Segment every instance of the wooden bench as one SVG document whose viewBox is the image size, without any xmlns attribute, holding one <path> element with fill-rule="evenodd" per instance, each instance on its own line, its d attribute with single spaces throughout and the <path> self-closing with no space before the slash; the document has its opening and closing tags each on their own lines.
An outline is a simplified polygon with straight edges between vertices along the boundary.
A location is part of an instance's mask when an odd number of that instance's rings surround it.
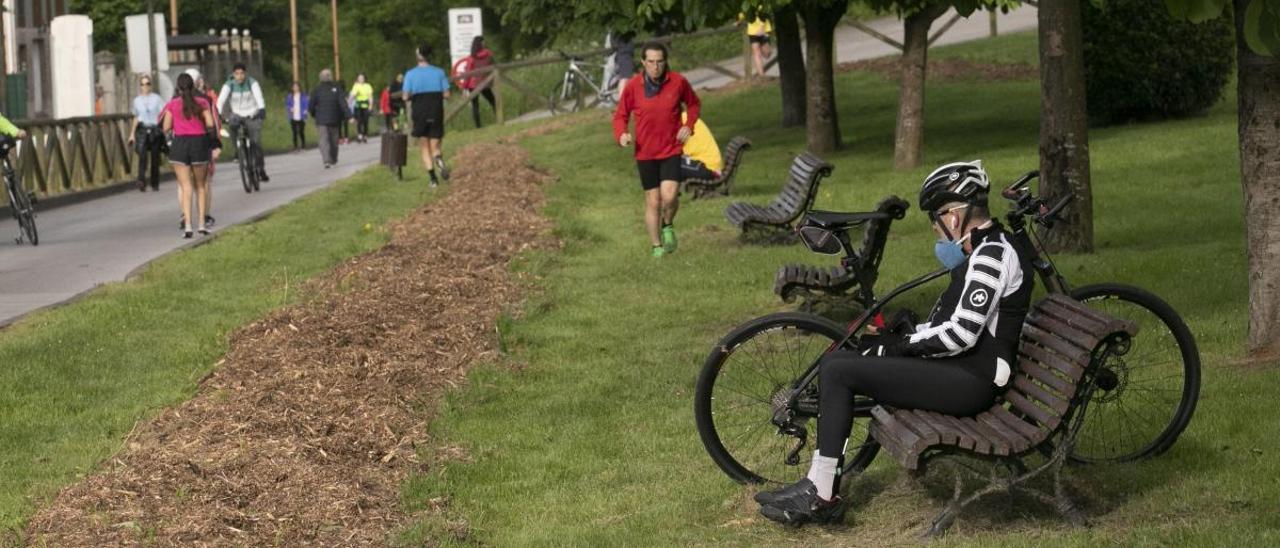
<svg viewBox="0 0 1280 548">
<path fill-rule="evenodd" d="M 687 179 L 681 183 L 681 192 L 690 194 L 692 199 L 698 199 L 717 194 L 726 197 L 730 192 L 734 176 L 741 163 L 744 152 L 751 147 L 751 140 L 741 136 L 736 136 L 729 141 L 723 151 L 723 168 L 716 179 Z"/>
<path fill-rule="evenodd" d="M 880 201 L 874 212 L 866 213 L 823 214 L 826 212 L 811 212 L 801 224 L 812 223 L 841 232 L 841 238 L 847 238 L 847 230 L 854 226 L 866 224 L 861 246 L 853 255 L 842 258 L 839 266 L 828 268 L 795 264 L 783 266 L 775 275 L 774 292 L 786 303 L 793 303 L 798 297 L 803 299 L 801 310 L 811 310 L 816 302 L 827 300 L 852 300 L 865 308 L 875 301 L 873 289 L 878 277 L 878 270 L 892 222 L 903 219 L 910 205 L 896 196 L 890 196 Z"/>
<path fill-rule="evenodd" d="M 927 537 L 942 534 L 966 506 L 991 493 L 1000 491 L 1025 493 L 1053 507 L 1073 525 L 1085 522 L 1065 493 L 1061 476 L 1062 468 L 1073 447 L 1094 390 L 1094 376 L 1108 357 L 1128 352 L 1128 340 L 1138 332 L 1135 324 L 1113 318 L 1060 294 L 1052 294 L 1037 303 L 1028 314 L 1022 333 L 1018 362 L 1003 397 L 992 408 L 973 417 L 956 417 L 928 411 L 876 407 L 872 411 L 871 434 L 883 449 L 916 477 L 922 477 L 926 464 L 943 463 L 953 472 L 955 484 L 952 498 L 926 532 Z M 1052 494 L 1031 486 L 1027 482 L 1043 474 L 1052 474 Z M 976 479 L 986 484 L 965 494 L 965 478 Z"/>
<path fill-rule="evenodd" d="M 810 208 L 816 196 L 821 179 L 831 174 L 834 167 L 811 153 L 806 152 L 795 158 L 790 169 L 788 179 L 781 192 L 769 205 L 763 207 L 745 202 L 734 202 L 725 209 L 725 217 L 745 234 L 752 229 L 761 229 L 774 232 L 783 231 L 790 235 L 793 223 Z"/>
</svg>

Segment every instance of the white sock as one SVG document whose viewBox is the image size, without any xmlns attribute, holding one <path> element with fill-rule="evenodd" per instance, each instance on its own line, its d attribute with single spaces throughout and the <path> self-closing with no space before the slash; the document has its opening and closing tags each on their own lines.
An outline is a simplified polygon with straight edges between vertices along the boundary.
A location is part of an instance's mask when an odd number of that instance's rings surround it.
<svg viewBox="0 0 1280 548">
<path fill-rule="evenodd" d="M 838 468 L 838 459 L 836 458 L 822 456 L 815 450 L 813 456 L 810 469 L 808 473 L 807 478 L 816 486 L 819 497 L 825 500 L 832 500 L 834 496 L 833 490 Z"/>
</svg>

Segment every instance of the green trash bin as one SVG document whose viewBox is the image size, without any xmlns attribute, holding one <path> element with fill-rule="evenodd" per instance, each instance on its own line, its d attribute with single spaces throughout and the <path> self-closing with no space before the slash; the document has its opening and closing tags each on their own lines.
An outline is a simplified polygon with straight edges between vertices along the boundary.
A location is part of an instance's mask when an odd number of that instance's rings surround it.
<svg viewBox="0 0 1280 548">
<path fill-rule="evenodd" d="M 3 107 L 5 116 L 11 120 L 27 119 L 27 101 L 28 97 L 27 88 L 27 73 L 15 73 L 6 75 L 4 89 L 5 94 Z"/>
</svg>

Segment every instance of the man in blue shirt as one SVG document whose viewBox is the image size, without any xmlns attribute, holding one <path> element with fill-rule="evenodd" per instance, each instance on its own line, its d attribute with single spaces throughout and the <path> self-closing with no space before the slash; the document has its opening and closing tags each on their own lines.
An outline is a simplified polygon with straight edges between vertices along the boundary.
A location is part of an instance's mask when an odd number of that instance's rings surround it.
<svg viewBox="0 0 1280 548">
<path fill-rule="evenodd" d="M 441 68 L 431 65 L 428 61 L 431 51 L 431 46 L 424 44 L 417 49 L 418 65 L 404 74 L 403 95 L 410 108 L 413 123 L 412 136 L 419 138 L 421 157 L 430 177 L 430 186 L 435 188 L 438 184 L 436 169 L 440 171 L 440 177 L 448 180 L 448 171 L 443 159 L 441 143 L 444 133 L 444 99 L 449 97 L 449 79 Z"/>
</svg>

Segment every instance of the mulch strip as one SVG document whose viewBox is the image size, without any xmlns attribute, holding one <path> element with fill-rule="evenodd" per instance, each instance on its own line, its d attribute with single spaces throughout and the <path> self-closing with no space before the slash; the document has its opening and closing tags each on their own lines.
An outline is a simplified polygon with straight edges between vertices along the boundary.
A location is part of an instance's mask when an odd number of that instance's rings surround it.
<svg viewBox="0 0 1280 548">
<path fill-rule="evenodd" d="M 526 249 L 555 247 L 548 221 L 537 213 L 544 201 L 540 186 L 549 177 L 531 168 L 525 151 L 513 145 L 477 144 L 457 153 L 450 193 L 391 226 L 391 241 L 380 250 L 349 260 L 307 284 L 308 303 L 282 309 L 231 334 L 229 353 L 191 399 L 136 427 L 121 452 L 84 479 L 64 489 L 32 518 L 26 531 L 31 544 L 55 546 L 95 546 L 137 544 L 208 546 L 382 545 L 409 517 L 400 506 L 400 485 L 411 474 L 430 466 L 416 451 L 427 439 L 427 419 L 442 395 L 462 382 L 470 365 L 497 359 L 495 321 L 500 313 L 513 311 L 530 282 L 509 271 L 508 262 Z"/>
</svg>

